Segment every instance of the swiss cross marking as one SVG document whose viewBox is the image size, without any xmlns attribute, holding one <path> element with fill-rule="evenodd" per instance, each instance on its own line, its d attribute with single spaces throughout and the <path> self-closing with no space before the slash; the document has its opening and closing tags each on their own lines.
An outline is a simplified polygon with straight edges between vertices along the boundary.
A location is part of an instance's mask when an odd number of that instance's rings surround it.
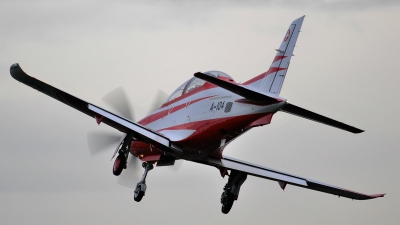
<svg viewBox="0 0 400 225">
<path fill-rule="evenodd" d="M 284 39 L 284 41 L 285 43 L 288 39 L 290 35 L 290 29 L 288 29 L 287 33 Z"/>
</svg>

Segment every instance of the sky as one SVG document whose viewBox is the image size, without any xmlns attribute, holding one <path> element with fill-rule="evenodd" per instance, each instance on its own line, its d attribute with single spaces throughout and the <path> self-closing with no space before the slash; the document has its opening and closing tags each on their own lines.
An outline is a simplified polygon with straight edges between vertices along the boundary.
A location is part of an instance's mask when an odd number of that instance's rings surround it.
<svg viewBox="0 0 400 225">
<path fill-rule="evenodd" d="M 400 203 L 399 184 L 400 128 L 398 99 L 400 95 L 398 71 L 399 71 L 400 33 L 397 27 L 400 16 L 400 2 L 387 0 L 317 1 L 309 0 L 229 1 L 50 1 L 2 0 L 0 4 L 0 125 L 0 219 L 7 224 L 108 224 L 112 223 L 199 224 L 398 224 Z M 131 98 L 131 104 L 137 119 L 144 118 L 159 90 L 170 93 L 197 71 L 221 70 L 230 75 L 238 82 L 243 82 L 267 70 L 291 22 L 302 15 L 306 15 L 281 94 L 293 104 L 366 130 L 363 134 L 353 134 L 280 112 L 276 113 L 270 125 L 254 129 L 234 141 L 223 151 L 226 155 L 337 186 L 368 194 L 388 193 L 384 198 L 364 201 L 355 201 L 288 185 L 283 192 L 277 182 L 249 176 L 243 185 L 239 196 L 228 216 L 221 213 L 220 195 L 227 179 L 221 178 L 217 169 L 186 161 L 176 173 L 166 168 L 156 168 L 148 174 L 146 196 L 139 204 L 133 200 L 133 190 L 118 185 L 113 175 L 111 158 L 114 148 L 91 158 L 87 143 L 87 133 L 93 131 L 118 132 L 104 125 L 97 126 L 95 120 L 16 81 L 9 74 L 10 64 L 17 63 L 30 75 L 87 101 L 102 105 L 100 99 L 107 93 L 117 87 L 123 86 Z"/>
</svg>

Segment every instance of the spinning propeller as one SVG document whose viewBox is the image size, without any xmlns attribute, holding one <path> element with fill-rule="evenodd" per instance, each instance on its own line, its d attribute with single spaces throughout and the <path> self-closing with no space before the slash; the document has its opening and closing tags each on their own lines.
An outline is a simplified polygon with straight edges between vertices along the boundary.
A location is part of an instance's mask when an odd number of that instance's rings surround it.
<svg viewBox="0 0 400 225">
<path fill-rule="evenodd" d="M 97 131 L 95 132 L 87 132 L 87 139 L 89 150 L 92 157 L 106 151 L 114 150 L 118 147 L 122 140 L 121 137 L 121 133 L 104 132 Z M 130 103 L 129 99 L 126 94 L 126 93 L 122 87 L 118 87 L 104 96 L 101 100 L 108 104 L 116 113 L 125 118 L 134 122 L 135 118 Z M 141 161 L 136 157 L 130 154 L 128 158 L 127 167 L 119 177 L 117 183 L 126 187 L 135 188 L 137 182 L 141 177 Z M 158 90 L 156 97 L 151 105 L 149 113 L 156 110 L 164 103 L 168 96 L 165 92 Z M 180 168 L 181 162 L 176 161 L 175 166 L 169 168 L 176 172 Z"/>
</svg>

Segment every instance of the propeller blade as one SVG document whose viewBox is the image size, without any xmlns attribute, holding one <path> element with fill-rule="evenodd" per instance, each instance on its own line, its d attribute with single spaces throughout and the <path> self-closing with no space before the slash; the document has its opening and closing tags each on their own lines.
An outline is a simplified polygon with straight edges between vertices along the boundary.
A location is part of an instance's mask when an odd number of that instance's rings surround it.
<svg viewBox="0 0 400 225">
<path fill-rule="evenodd" d="M 161 90 L 158 90 L 157 94 L 150 107 L 149 114 L 155 111 L 160 108 L 161 105 L 166 102 L 167 98 L 168 98 L 168 94 L 167 94 Z"/>
<path fill-rule="evenodd" d="M 129 188 L 136 188 L 136 185 L 139 181 L 141 179 L 143 170 L 141 166 L 141 162 L 138 158 L 131 154 L 130 154 L 128 158 L 127 168 L 125 169 L 117 179 L 117 183 L 122 186 Z"/>
<path fill-rule="evenodd" d="M 116 133 L 102 132 L 96 131 L 98 132 L 88 132 L 87 135 L 87 141 L 89 149 L 91 155 L 94 156 L 100 153 L 111 149 L 116 147 L 121 138 L 121 134 Z"/>
<path fill-rule="evenodd" d="M 107 103 L 117 111 L 120 115 L 121 116 L 129 120 L 134 121 L 134 115 L 132 109 L 130 105 L 130 102 L 126 94 L 126 93 L 122 87 L 120 87 L 111 91 L 102 98 L 103 101 Z"/>
</svg>

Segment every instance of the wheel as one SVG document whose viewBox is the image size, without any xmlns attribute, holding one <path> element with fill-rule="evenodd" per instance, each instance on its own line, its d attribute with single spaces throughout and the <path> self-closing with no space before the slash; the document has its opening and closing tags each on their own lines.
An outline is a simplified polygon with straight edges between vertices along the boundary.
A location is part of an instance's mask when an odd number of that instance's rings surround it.
<svg viewBox="0 0 400 225">
<path fill-rule="evenodd" d="M 123 155 L 119 155 L 116 159 L 113 166 L 113 173 L 115 176 L 119 176 L 124 168 L 126 164 L 126 159 Z"/>
<path fill-rule="evenodd" d="M 144 193 L 141 189 L 141 187 L 142 186 L 138 185 L 135 190 L 134 193 L 134 199 L 136 202 L 140 202 L 143 197 L 145 193 L 145 191 Z"/>
<path fill-rule="evenodd" d="M 222 207 L 221 209 L 222 213 L 227 214 L 231 209 L 233 205 L 234 199 L 234 195 L 231 193 L 229 193 L 225 195 L 222 203 Z"/>
</svg>

